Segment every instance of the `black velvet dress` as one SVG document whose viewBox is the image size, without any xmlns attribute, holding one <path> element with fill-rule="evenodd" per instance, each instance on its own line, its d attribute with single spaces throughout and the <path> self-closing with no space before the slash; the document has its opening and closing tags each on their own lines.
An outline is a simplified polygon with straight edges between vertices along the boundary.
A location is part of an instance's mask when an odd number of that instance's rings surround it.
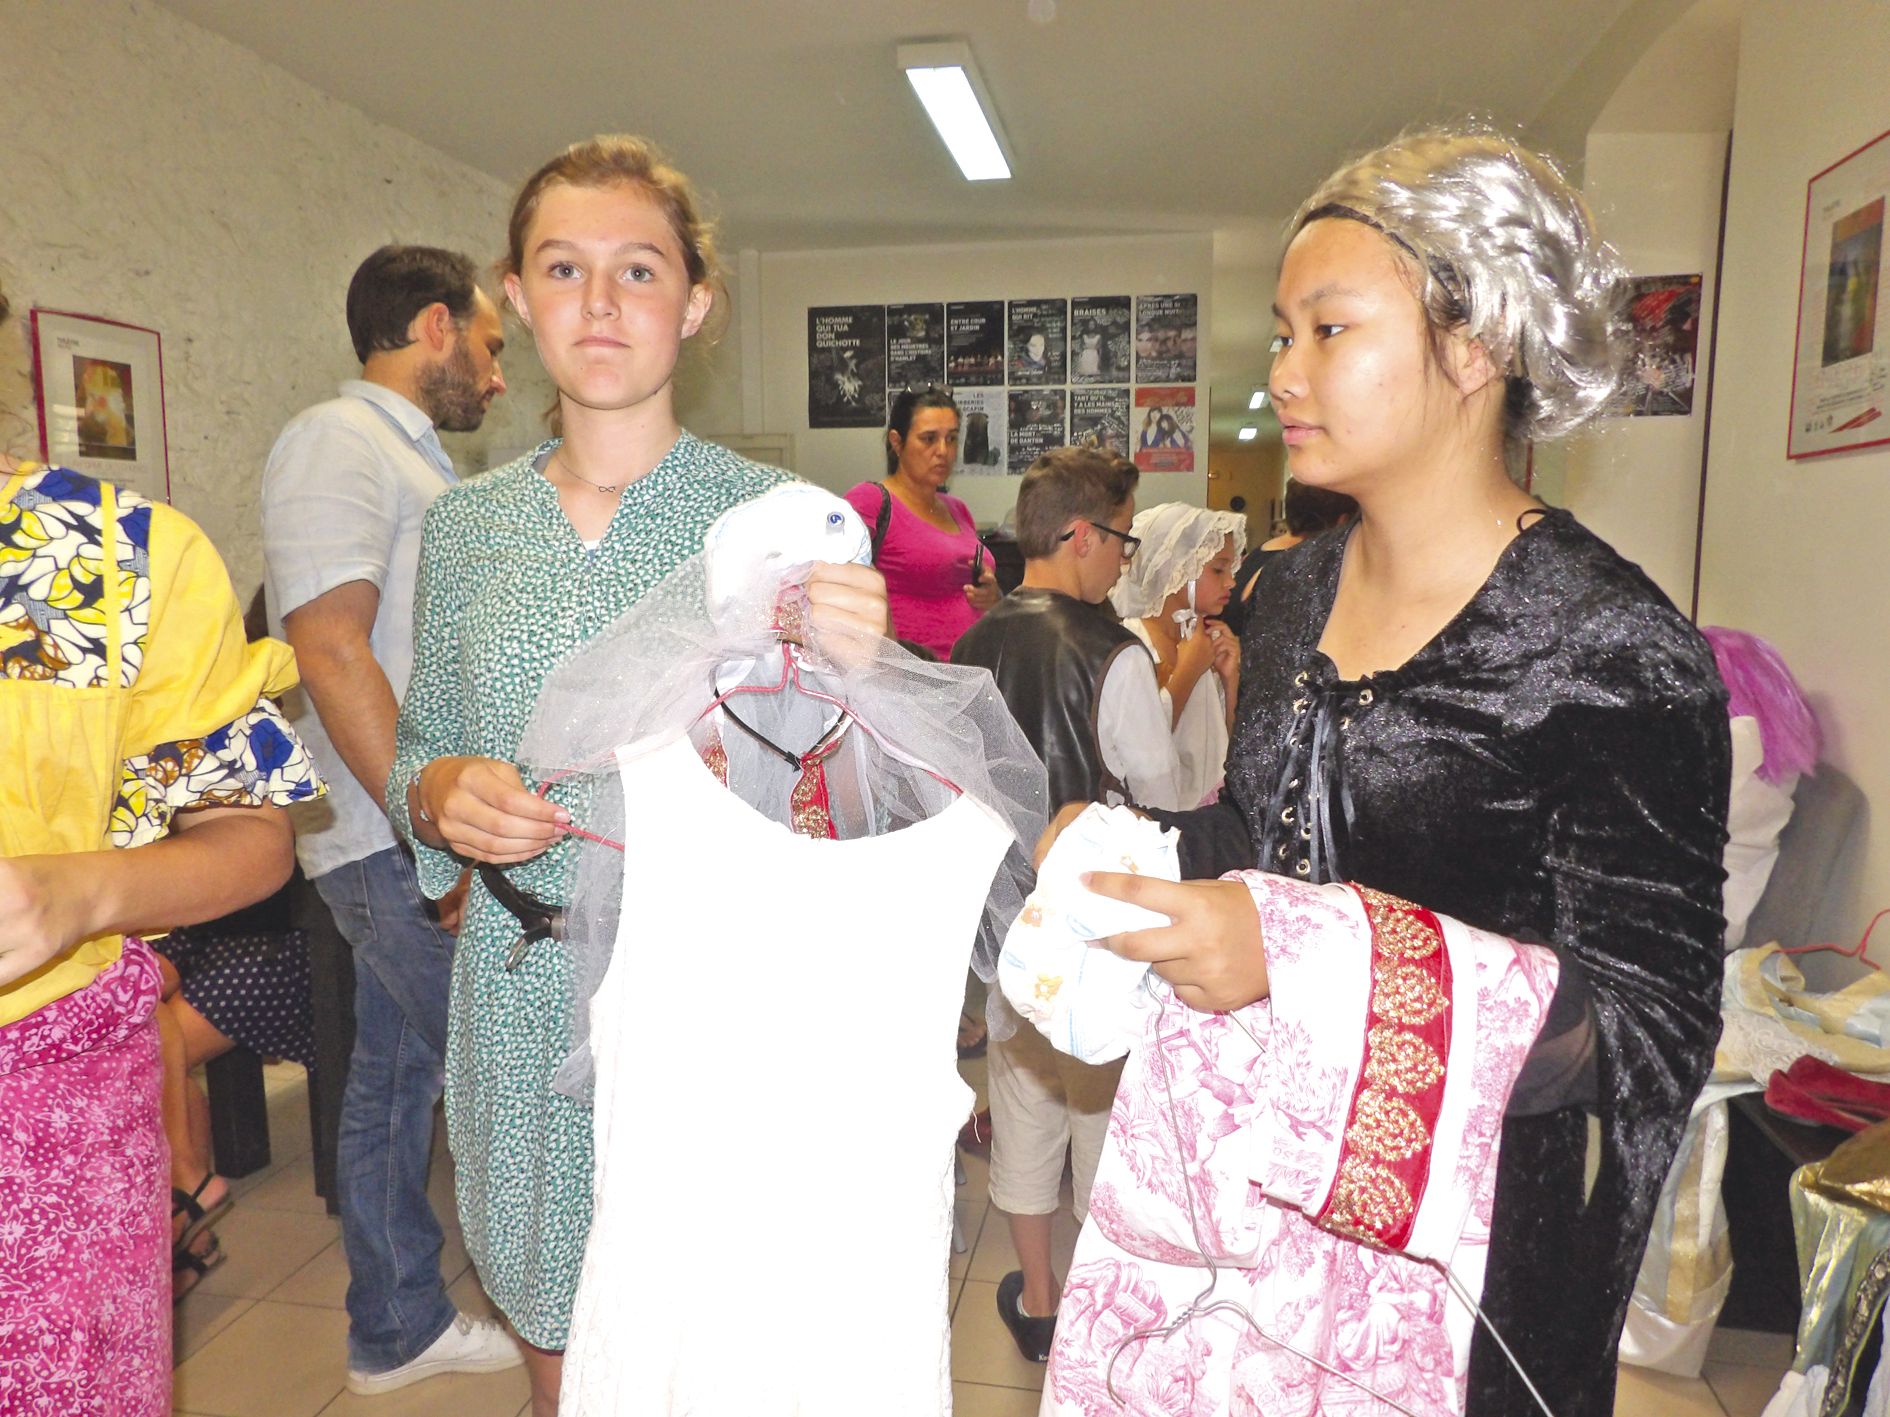
<svg viewBox="0 0 1890 1417">
<path fill-rule="evenodd" d="M 1400 668 L 1346 682 L 1317 647 L 1336 592 L 1347 531 L 1329 532 L 1280 555 L 1260 579 L 1243 645 L 1242 684 L 1222 803 L 1162 818 L 1183 828 L 1183 874 L 1198 879 L 1253 866 L 1318 882 L 1356 881 L 1505 936 L 1549 944 L 1582 967 L 1591 999 L 1602 1157 L 1592 1195 L 1583 1198 L 1587 1119 L 1578 1105 L 1505 1121 L 1483 1306 L 1559 1417 L 1607 1417 L 1612 1412 L 1618 1339 L 1655 1204 L 1691 1105 L 1709 1071 L 1720 1024 L 1722 865 L 1731 761 L 1725 695 L 1708 645 L 1644 575 L 1562 511 L 1528 521 L 1465 610 Z M 1480 1329 L 1473 1344 L 1468 1412 L 1483 1417 L 1537 1410 L 1499 1350 Z"/>
</svg>

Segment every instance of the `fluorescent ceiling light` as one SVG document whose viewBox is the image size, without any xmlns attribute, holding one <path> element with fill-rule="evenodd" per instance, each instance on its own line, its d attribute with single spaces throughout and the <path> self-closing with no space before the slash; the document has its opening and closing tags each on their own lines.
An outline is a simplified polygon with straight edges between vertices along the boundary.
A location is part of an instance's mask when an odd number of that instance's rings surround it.
<svg viewBox="0 0 1890 1417">
<path fill-rule="evenodd" d="M 899 45 L 898 62 L 967 181 L 1007 180 L 1012 175 L 1007 146 L 998 128 L 987 93 L 966 44 L 961 41 L 939 41 Z"/>
<path fill-rule="evenodd" d="M 1257 426 L 1249 424 L 1241 426 L 1237 435 L 1239 441 L 1245 442 L 1256 440 L 1258 432 Z"/>
<path fill-rule="evenodd" d="M 1253 391 L 1248 406 L 1250 410 L 1258 410 L 1266 407 L 1269 400 L 1268 392 L 1262 388 L 1258 388 Z"/>
</svg>

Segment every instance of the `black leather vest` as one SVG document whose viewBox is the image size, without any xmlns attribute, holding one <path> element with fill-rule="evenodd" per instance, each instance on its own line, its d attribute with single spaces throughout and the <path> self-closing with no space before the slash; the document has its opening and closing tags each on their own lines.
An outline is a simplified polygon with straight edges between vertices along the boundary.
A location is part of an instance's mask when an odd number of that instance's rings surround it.
<svg viewBox="0 0 1890 1417">
<path fill-rule="evenodd" d="M 1023 587 L 1009 594 L 960 637 L 952 651 L 953 662 L 989 669 L 1010 711 L 1048 769 L 1051 811 L 1070 801 L 1104 801 L 1106 791 L 1128 799 L 1128 789 L 1104 765 L 1097 725 L 1100 691 L 1111 661 L 1126 648 L 1145 653 L 1136 637 L 1102 609 L 1057 591 Z"/>
</svg>

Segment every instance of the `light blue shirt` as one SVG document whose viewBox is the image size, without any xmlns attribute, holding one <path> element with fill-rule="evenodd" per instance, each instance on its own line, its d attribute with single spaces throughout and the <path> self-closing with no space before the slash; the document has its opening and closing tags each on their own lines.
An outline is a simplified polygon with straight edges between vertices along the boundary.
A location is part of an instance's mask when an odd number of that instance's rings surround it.
<svg viewBox="0 0 1890 1417">
<path fill-rule="evenodd" d="M 407 398 L 377 383 L 354 379 L 340 384 L 338 397 L 306 409 L 287 423 L 267 459 L 262 485 L 262 521 L 268 618 L 272 634 L 281 636 L 283 616 L 350 581 L 368 581 L 380 590 L 380 603 L 369 644 L 397 699 L 404 696 L 413 663 L 413 603 L 423 518 L 433 499 L 458 478 L 428 416 Z M 310 878 L 393 846 L 397 839 L 380 809 L 347 769 L 304 692 L 296 690 L 284 705 L 331 790 L 328 799 L 296 810 L 298 858 Z"/>
</svg>

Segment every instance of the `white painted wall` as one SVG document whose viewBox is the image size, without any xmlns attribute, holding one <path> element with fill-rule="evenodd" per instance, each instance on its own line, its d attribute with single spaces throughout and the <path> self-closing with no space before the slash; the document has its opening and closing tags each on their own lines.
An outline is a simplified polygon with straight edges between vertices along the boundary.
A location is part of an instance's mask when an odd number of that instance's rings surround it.
<svg viewBox="0 0 1890 1417">
<path fill-rule="evenodd" d="M 725 270 L 726 304 L 714 313 L 702 332 L 685 343 L 676 373 L 675 408 L 678 418 L 691 432 L 710 439 L 752 431 L 744 427 L 743 398 L 743 339 L 745 326 L 755 321 L 741 278 L 742 254 L 722 251 L 717 255 Z"/>
<path fill-rule="evenodd" d="M 1713 278 L 1726 141 L 1725 133 L 1591 133 L 1584 166 L 1584 189 L 1601 230 L 1637 276 L 1703 273 L 1702 330 L 1696 366 L 1695 404 L 1692 415 L 1609 419 L 1568 447 L 1562 498 L 1577 518 L 1642 567 L 1684 612 L 1691 601 L 1710 347 Z"/>
<path fill-rule="evenodd" d="M 1872 803 L 1866 839 L 1820 921 L 1822 937 L 1855 940 L 1871 911 L 1890 902 L 1890 730 L 1890 449 L 1877 449 L 1791 463 L 1785 456 L 1807 180 L 1890 126 L 1890 7 L 1876 0 L 1754 0 L 1745 19 L 1740 54 L 1703 570 L 1702 620 L 1752 630 L 1773 641 L 1811 695 L 1827 737 L 1827 756 L 1860 784 Z M 1881 930 L 1871 952 L 1890 963 L 1890 939 Z"/>
<path fill-rule="evenodd" d="M 501 248 L 511 188 L 351 109 L 244 50 L 151 5 L 127 0 L 91 0 L 82 11 L 34 0 L 0 0 L 0 46 L 10 75 L 0 99 L 0 271 L 16 310 L 7 359 L 16 369 L 29 306 L 71 309 L 158 329 L 163 337 L 173 501 L 209 531 L 245 597 L 260 579 L 257 479 L 279 426 L 299 408 L 332 394 L 335 381 L 358 374 L 342 315 L 347 281 L 361 258 L 385 241 L 419 242 L 462 249 L 485 265 Z M 536 441 L 550 392 L 526 336 L 514 324 L 504 362 L 512 387 L 479 433 L 447 439 L 463 472 L 477 471 Z M 37 454 L 38 436 L 16 375 L 0 399 L 26 413 L 28 426 L 0 425 L 0 441 L 17 453 Z"/>
<path fill-rule="evenodd" d="M 746 431 L 793 434 L 796 472 L 837 492 L 885 473 L 882 429 L 813 430 L 807 424 L 806 313 L 810 306 L 1123 294 L 1198 293 L 1200 330 L 1210 329 L 1213 285 L 1212 236 L 1190 235 L 1085 239 L 761 254 L 756 263 L 761 291 L 745 290 L 761 320 L 758 364 L 744 368 L 744 380 L 760 382 L 762 427 Z M 1196 471 L 1189 474 L 1143 474 L 1137 504 L 1176 500 L 1205 505 L 1208 441 L 1208 341 L 1198 341 Z M 982 525 L 1006 517 L 1015 502 L 1015 478 L 961 476 L 951 486 Z"/>
</svg>

